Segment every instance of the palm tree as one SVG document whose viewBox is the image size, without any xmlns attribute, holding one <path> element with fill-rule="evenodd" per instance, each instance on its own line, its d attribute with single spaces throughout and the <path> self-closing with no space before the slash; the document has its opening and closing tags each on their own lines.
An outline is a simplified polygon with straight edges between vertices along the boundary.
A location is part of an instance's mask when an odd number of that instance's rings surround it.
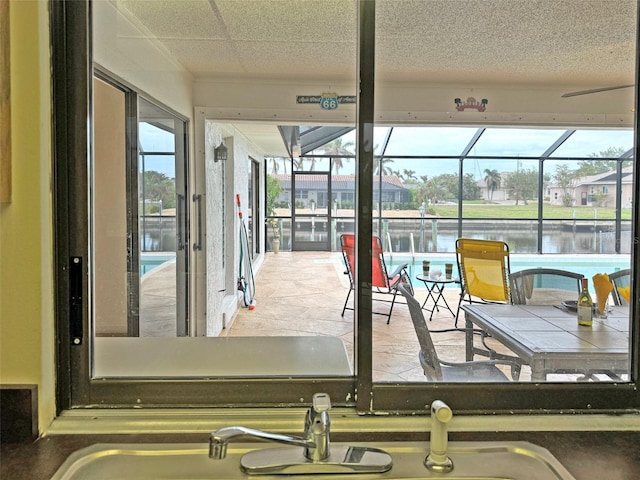
<svg viewBox="0 0 640 480">
<path fill-rule="evenodd" d="M 271 158 L 271 169 L 273 174 L 277 174 L 279 170 L 279 159 L 275 158 Z"/>
<path fill-rule="evenodd" d="M 394 162 L 394 160 L 389 158 L 378 158 L 377 161 L 377 168 L 375 172 L 373 173 L 376 175 L 388 175 L 392 173 L 391 167 L 386 165 L 386 164 L 390 164 Z"/>
<path fill-rule="evenodd" d="M 293 166 L 298 170 L 304 171 L 304 162 L 305 158 L 301 157 L 297 159 L 294 158 L 293 161 Z"/>
<path fill-rule="evenodd" d="M 415 173 L 417 173 L 413 170 L 405 169 L 403 170 L 406 180 L 416 180 Z"/>
<path fill-rule="evenodd" d="M 355 155 L 351 148 L 354 146 L 354 142 L 351 141 L 343 143 L 343 138 L 341 137 L 330 142 L 323 146 L 323 153 L 330 155 Z M 333 158 L 333 164 L 335 171 L 336 175 L 339 174 L 339 170 L 343 167 L 345 163 L 351 160 L 350 158 L 336 157 L 338 158 Z"/>
<path fill-rule="evenodd" d="M 484 180 L 486 184 L 487 188 L 489 192 L 489 200 L 492 200 L 494 191 L 500 188 L 501 182 L 501 178 L 500 174 L 497 170 L 493 169 L 488 169 L 488 168 L 484 170 L 485 175 Z"/>
</svg>

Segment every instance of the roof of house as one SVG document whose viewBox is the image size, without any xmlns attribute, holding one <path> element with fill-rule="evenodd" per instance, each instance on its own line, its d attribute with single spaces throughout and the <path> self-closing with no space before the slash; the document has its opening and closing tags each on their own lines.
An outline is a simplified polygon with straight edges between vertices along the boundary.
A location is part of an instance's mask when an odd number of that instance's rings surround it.
<svg viewBox="0 0 640 480">
<path fill-rule="evenodd" d="M 609 171 L 593 175 L 582 177 L 578 179 L 576 186 L 591 185 L 595 184 L 604 185 L 602 184 L 610 185 L 614 185 L 616 182 L 617 173 Z M 633 183 L 633 167 L 624 167 L 622 170 L 622 183 Z"/>
<path fill-rule="evenodd" d="M 300 175 L 296 177 L 296 187 L 310 190 L 326 188 L 326 176 L 323 174 L 309 174 Z M 355 188 L 355 175 L 331 175 L 332 187 L 335 190 L 346 190 Z M 381 179 L 386 189 L 407 190 L 402 181 L 397 175 L 383 175 Z M 270 174 L 274 179 L 275 177 L 285 189 L 291 189 L 291 174 Z M 373 176 L 373 186 L 376 190 L 381 176 Z"/>
</svg>

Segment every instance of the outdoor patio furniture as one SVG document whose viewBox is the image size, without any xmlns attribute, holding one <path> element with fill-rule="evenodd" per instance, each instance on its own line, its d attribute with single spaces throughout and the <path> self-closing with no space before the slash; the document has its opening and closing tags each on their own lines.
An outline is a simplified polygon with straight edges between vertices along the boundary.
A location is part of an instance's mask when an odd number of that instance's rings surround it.
<svg viewBox="0 0 640 480">
<path fill-rule="evenodd" d="M 621 381 L 621 375 L 628 375 L 630 371 L 628 344 L 629 340 L 629 312 L 627 307 L 617 306 L 613 308 L 607 319 L 594 318 L 592 328 L 585 328 L 578 325 L 575 312 L 546 305 L 464 305 L 467 332 L 466 337 L 466 360 L 472 359 L 474 354 L 474 338 L 471 330 L 474 326 L 490 333 L 493 338 L 518 355 L 522 363 L 531 367 L 531 382 L 545 382 L 548 374 L 580 374 L 579 381 L 598 380 L 594 375 L 603 375 L 614 381 Z M 522 328 L 525 323 L 529 328 Z"/>
<path fill-rule="evenodd" d="M 510 269 L 510 261 L 508 245 L 504 242 L 499 241 L 459 238 L 456 242 L 456 256 L 461 282 L 461 292 L 456 315 L 456 326 L 461 304 L 464 300 L 469 303 L 510 303 L 510 294 L 508 280 Z"/>
<path fill-rule="evenodd" d="M 582 274 L 559 269 L 541 268 L 533 268 L 511 273 L 509 277 L 511 298 L 513 304 L 530 305 L 560 305 L 563 301 L 576 300 L 581 290 L 581 279 L 585 277 Z"/>
<path fill-rule="evenodd" d="M 390 303 L 390 307 L 388 312 L 373 311 L 374 314 L 383 315 L 387 317 L 387 324 L 389 324 L 398 291 L 398 285 L 405 284 L 413 291 L 411 282 L 406 263 L 400 265 L 393 272 L 389 274 L 387 269 L 381 242 L 379 237 L 375 236 L 372 239 L 372 292 L 376 301 Z M 340 236 L 341 248 L 346 269 L 345 273 L 348 275 L 350 283 L 349 291 L 346 298 L 342 312 L 343 317 L 346 310 L 353 310 L 353 307 L 348 307 L 351 292 L 355 290 L 355 234 L 343 234 Z M 384 299 L 383 295 L 391 295 L 391 300 Z"/>
<path fill-rule="evenodd" d="M 630 269 L 625 269 L 609 274 L 609 278 L 613 283 L 614 287 L 611 293 L 613 300 L 615 305 L 628 305 L 628 301 L 623 297 L 618 289 L 620 288 L 623 289 L 630 287 Z"/>
<path fill-rule="evenodd" d="M 506 360 L 497 360 L 454 362 L 445 361 L 439 358 L 435 349 L 430 332 L 419 302 L 404 284 L 400 284 L 398 289 L 406 300 L 417 337 L 420 345 L 419 360 L 427 379 L 431 381 L 464 382 L 504 382 L 510 379 L 499 369 L 497 365 L 505 365 L 510 367 L 514 381 L 519 378 L 520 367 L 517 363 Z M 457 329 L 449 329 L 454 332 Z"/>
<path fill-rule="evenodd" d="M 510 258 L 508 245 L 504 242 L 490 240 L 463 238 L 457 238 L 456 243 L 456 256 L 461 282 L 461 291 L 456 314 L 455 326 L 457 327 L 462 302 L 475 303 L 487 303 L 510 304 L 511 300 L 508 278 L 510 273 Z M 487 357 L 493 360 L 500 359 L 516 362 L 522 361 L 517 357 L 499 353 L 486 342 L 491 335 L 483 331 L 482 344 L 484 348 L 474 347 L 474 353 Z"/>
</svg>

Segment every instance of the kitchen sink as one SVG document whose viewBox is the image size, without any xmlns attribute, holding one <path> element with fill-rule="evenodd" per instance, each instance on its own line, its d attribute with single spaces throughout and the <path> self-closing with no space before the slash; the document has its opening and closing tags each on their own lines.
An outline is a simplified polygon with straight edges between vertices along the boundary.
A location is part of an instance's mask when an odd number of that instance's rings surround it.
<svg viewBox="0 0 640 480">
<path fill-rule="evenodd" d="M 112 479 L 127 480 L 158 479 L 202 479 L 231 480 L 249 477 L 240 470 L 240 460 L 247 452 L 265 449 L 269 445 L 261 442 L 229 444 L 226 458 L 219 460 L 210 460 L 208 444 L 97 444 L 72 453 L 59 469 L 51 480 L 101 480 Z M 495 442 L 449 442 L 448 454 L 455 468 L 449 473 L 439 473 L 428 470 L 423 463 L 430 449 L 428 442 L 372 442 L 359 445 L 383 450 L 392 456 L 393 467 L 385 473 L 334 474 L 322 475 L 323 480 L 335 480 L 357 476 L 358 480 L 386 479 L 391 480 L 417 479 L 482 480 L 576 480 L 548 450 L 528 442 Z M 281 479 L 279 475 L 261 475 L 255 477 Z M 331 445 L 338 450 L 342 443 L 336 442 Z M 281 448 L 294 449 L 298 448 L 286 446 Z"/>
</svg>

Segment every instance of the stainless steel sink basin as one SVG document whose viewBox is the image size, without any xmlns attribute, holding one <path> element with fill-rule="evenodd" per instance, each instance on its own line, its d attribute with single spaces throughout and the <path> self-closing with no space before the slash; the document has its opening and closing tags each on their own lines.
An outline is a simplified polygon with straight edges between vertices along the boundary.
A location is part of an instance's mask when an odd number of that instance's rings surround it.
<svg viewBox="0 0 640 480">
<path fill-rule="evenodd" d="M 266 443 L 235 443 L 229 445 L 227 457 L 223 460 L 212 460 L 208 458 L 208 444 L 99 444 L 77 451 L 68 458 L 52 478 L 52 480 L 96 480 L 117 479 L 121 480 L 160 479 L 201 479 L 234 480 L 248 477 L 240 469 L 240 458 L 249 451 L 266 448 Z M 383 449 L 393 457 L 393 468 L 386 473 L 376 474 L 322 475 L 322 480 L 349 478 L 356 480 L 384 479 L 388 480 L 421 479 L 435 478 L 457 480 L 576 480 L 546 449 L 527 442 L 449 442 L 449 455 L 455 465 L 451 473 L 435 473 L 428 470 L 423 463 L 429 449 L 428 442 L 387 442 L 381 443 L 364 443 L 360 445 Z M 334 446 L 343 445 L 335 441 Z M 264 475 L 260 477 L 276 478 Z"/>
</svg>

